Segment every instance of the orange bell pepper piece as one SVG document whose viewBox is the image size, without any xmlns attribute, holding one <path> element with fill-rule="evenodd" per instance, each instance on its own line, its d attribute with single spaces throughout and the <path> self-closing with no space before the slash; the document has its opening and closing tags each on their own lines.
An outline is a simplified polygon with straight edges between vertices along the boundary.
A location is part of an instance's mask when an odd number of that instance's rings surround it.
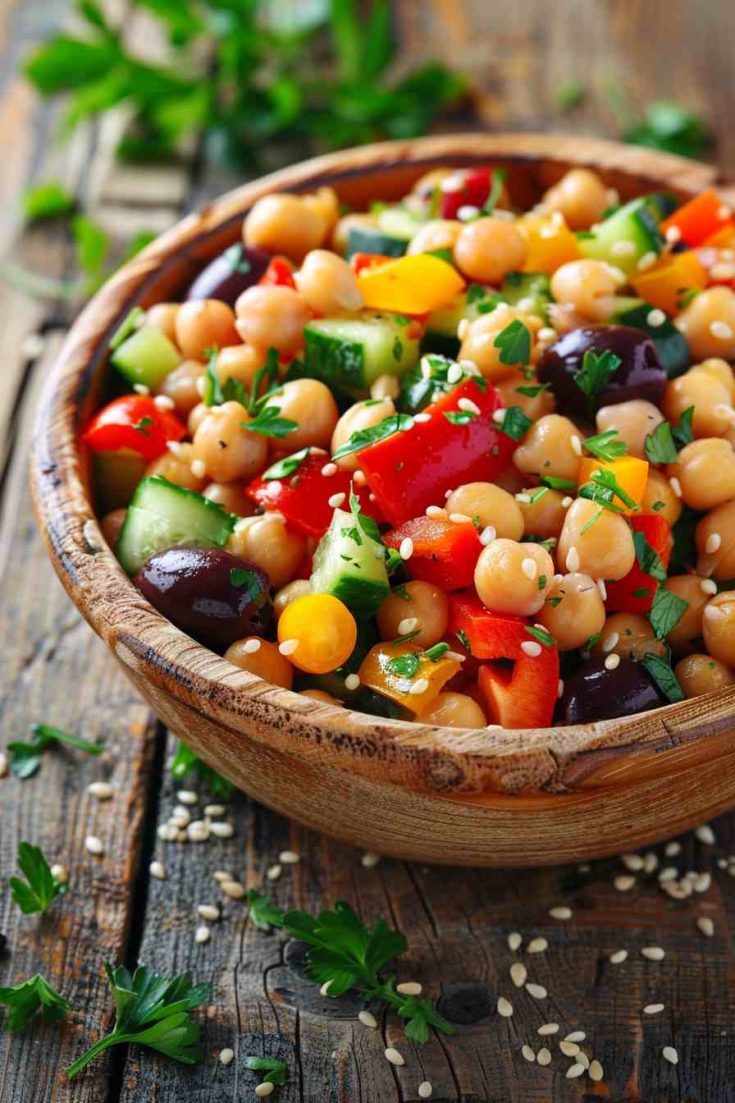
<svg viewBox="0 0 735 1103">
<path fill-rule="evenodd" d="M 579 486 L 589 482 L 593 473 L 604 469 L 612 473 L 617 484 L 626 495 L 635 502 L 635 508 L 639 508 L 643 499 L 648 475 L 649 462 L 627 455 L 616 460 L 606 461 L 586 457 L 581 460 L 578 475 Z M 636 510 L 616 495 L 612 503 L 624 513 L 632 513 Z"/>
<path fill-rule="evenodd" d="M 518 219 L 517 226 L 526 243 L 526 258 L 523 270 L 552 274 L 561 265 L 581 258 L 576 236 L 564 223 L 550 216 L 529 213 Z"/>
<path fill-rule="evenodd" d="M 714 190 L 706 190 L 687 202 L 661 223 L 661 229 L 663 233 L 672 228 L 678 230 L 680 240 L 693 249 L 704 243 L 706 239 L 728 224 L 732 225 L 732 214 Z"/>
<path fill-rule="evenodd" d="M 378 643 L 368 652 L 359 669 L 360 682 L 396 702 L 412 713 L 419 714 L 430 706 L 444 686 L 462 668 L 458 658 L 447 657 L 449 653 L 433 659 L 412 642 L 400 641 Z"/>
<path fill-rule="evenodd" d="M 631 284 L 638 296 L 669 314 L 677 314 L 684 304 L 682 300 L 688 290 L 702 290 L 708 283 L 707 272 L 695 252 L 688 251 L 666 255 L 644 271 L 634 274 L 631 278 Z"/>
<path fill-rule="evenodd" d="M 375 267 L 365 268 L 357 274 L 358 285 L 362 293 L 365 306 L 371 309 L 414 315 L 424 314 L 449 305 L 459 292 L 464 289 L 465 282 L 453 266 L 438 257 L 428 254 L 406 255 Z"/>
</svg>

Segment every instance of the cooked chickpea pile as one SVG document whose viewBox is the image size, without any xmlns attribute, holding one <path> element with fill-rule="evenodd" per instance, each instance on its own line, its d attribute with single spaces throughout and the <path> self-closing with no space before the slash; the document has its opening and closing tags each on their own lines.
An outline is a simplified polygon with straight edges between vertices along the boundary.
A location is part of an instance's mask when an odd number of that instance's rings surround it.
<svg viewBox="0 0 735 1103">
<path fill-rule="evenodd" d="M 446 169 L 422 176 L 402 202 L 344 214 L 332 188 L 302 195 L 269 195 L 257 201 L 244 219 L 242 240 L 200 274 L 188 297 L 134 311 L 113 340 L 111 361 L 133 388 L 94 417 L 83 435 L 94 457 L 104 536 L 144 594 L 170 620 L 246 672 L 302 695 L 306 712 L 337 706 L 447 727 L 531 727 L 604 720 L 735 685 L 735 218 L 711 191 L 677 205 L 661 194 L 622 202 L 592 170 L 571 169 L 525 213 L 512 206 L 512 184 L 492 169 Z"/>
</svg>

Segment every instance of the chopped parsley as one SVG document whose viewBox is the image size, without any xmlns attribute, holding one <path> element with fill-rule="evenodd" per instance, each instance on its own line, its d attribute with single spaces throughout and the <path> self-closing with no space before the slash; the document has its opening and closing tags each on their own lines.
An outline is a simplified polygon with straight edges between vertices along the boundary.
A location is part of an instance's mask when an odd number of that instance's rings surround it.
<svg viewBox="0 0 735 1103">
<path fill-rule="evenodd" d="M 573 376 L 574 382 L 589 400 L 593 400 L 605 387 L 622 363 L 622 359 L 606 348 L 600 354 L 588 349 L 584 354 L 582 366 Z"/>
<path fill-rule="evenodd" d="M 588 521 L 584 524 L 580 530 L 580 535 L 584 534 L 592 528 L 594 524 L 599 521 L 603 513 L 603 509 L 601 506 L 594 515 L 592 515 Z"/>
<path fill-rule="evenodd" d="M 507 436 L 516 441 L 520 441 L 525 435 L 533 424 L 532 420 L 528 418 L 520 407 L 516 406 L 504 409 L 502 420 L 497 423 L 501 431 Z"/>
<path fill-rule="evenodd" d="M 499 355 L 500 362 L 507 365 L 526 367 L 529 363 L 531 352 L 531 334 L 527 327 L 519 320 L 515 319 L 498 334 L 494 340 L 493 345 L 500 350 Z"/>
<path fill-rule="evenodd" d="M 265 481 L 285 479 L 294 474 L 309 455 L 309 447 L 306 447 L 291 455 L 277 461 L 266 470 L 261 477 Z"/>
<path fill-rule="evenodd" d="M 454 425 L 466 425 L 476 418 L 477 414 L 473 411 L 461 410 L 456 411 L 445 411 L 444 416 L 448 422 Z"/>
<path fill-rule="evenodd" d="M 232 586 L 239 589 L 246 588 L 247 595 L 250 601 L 254 601 L 261 595 L 262 591 L 260 582 L 255 572 L 246 568 L 232 568 L 230 571 L 230 582 Z"/>
<path fill-rule="evenodd" d="M 679 622 L 689 606 L 688 602 L 661 585 L 654 594 L 652 606 L 648 618 L 655 636 L 659 639 L 664 639 Z"/>
<path fill-rule="evenodd" d="M 70 1002 L 59 994 L 39 973 L 32 977 L 11 987 L 0 987 L 0 1003 L 9 1007 L 7 1025 L 10 1030 L 17 1030 L 26 1028 L 39 1009 L 42 1019 L 48 1022 L 56 1022 L 64 1020 L 71 1007 Z"/>
<path fill-rule="evenodd" d="M 637 511 L 639 507 L 635 500 L 630 497 L 617 480 L 613 472 L 604 468 L 592 472 L 589 481 L 579 488 L 579 496 L 604 506 L 606 508 L 616 512 L 623 512 L 623 508 L 615 503 L 616 497 L 629 509 Z"/>
<path fill-rule="evenodd" d="M 617 430 L 613 429 L 588 438 L 582 442 L 585 449 L 601 461 L 613 461 L 627 454 L 628 450 L 626 443 L 619 438 Z"/>
<path fill-rule="evenodd" d="M 661 422 L 645 439 L 645 451 L 646 457 L 652 464 L 664 464 L 677 462 L 679 450 L 693 441 L 693 432 L 692 421 L 695 407 L 690 406 L 681 414 L 679 426 L 674 426 L 666 421 Z"/>
<path fill-rule="evenodd" d="M 637 563 L 643 573 L 647 574 L 657 581 L 664 582 L 667 576 L 667 571 L 659 555 L 647 540 L 644 532 L 636 531 L 633 535 Z"/>
<path fill-rule="evenodd" d="M 241 422 L 241 427 L 248 432 L 254 432 L 260 435 L 281 439 L 298 428 L 297 423 L 293 421 L 279 416 L 280 412 L 279 408 L 274 406 L 264 406 L 257 413 L 251 422 Z"/>
<path fill-rule="evenodd" d="M 550 388 L 550 383 L 543 383 L 541 384 L 519 386 L 515 388 L 516 393 L 520 394 L 523 396 L 531 398 L 537 397 L 542 392 Z"/>
<path fill-rule="evenodd" d="M 59 744 L 67 745 L 94 755 L 101 754 L 104 748 L 101 744 L 92 743 L 52 726 L 34 723 L 31 727 L 31 742 L 14 741 L 9 743 L 7 747 L 10 759 L 10 771 L 20 779 L 26 779 L 34 775 L 40 766 L 43 753 L 48 749 Z"/>
<path fill-rule="evenodd" d="M 544 475 L 540 477 L 541 483 L 547 488 L 560 491 L 576 491 L 577 487 L 576 481 L 572 479 Z"/>
<path fill-rule="evenodd" d="M 556 642 L 555 637 L 544 628 L 535 625 L 525 627 L 526 633 L 531 636 L 545 647 L 549 648 L 555 646 Z"/>
<path fill-rule="evenodd" d="M 404 431 L 413 427 L 414 419 L 408 414 L 396 413 L 386 418 L 377 425 L 366 429 L 356 431 L 332 456 L 333 461 L 353 453 L 385 439 L 400 431 Z"/>
<path fill-rule="evenodd" d="M 467 635 L 462 629 L 458 629 L 456 633 L 457 638 L 463 647 L 469 652 L 471 651 L 470 643 Z"/>
<path fill-rule="evenodd" d="M 150 436 L 148 429 L 155 424 L 153 418 L 147 415 L 145 415 L 136 422 L 134 426 L 134 430 L 147 437 Z"/>
<path fill-rule="evenodd" d="M 285 1061 L 273 1058 L 257 1056 L 247 1056 L 245 1063 L 247 1068 L 261 1074 L 261 1083 L 270 1083 L 276 1086 L 281 1086 L 286 1083 L 288 1069 Z"/>
<path fill-rule="evenodd" d="M 642 660 L 644 666 L 664 696 L 671 702 L 685 700 L 685 695 L 671 666 L 665 659 L 652 653 L 647 653 Z"/>
</svg>

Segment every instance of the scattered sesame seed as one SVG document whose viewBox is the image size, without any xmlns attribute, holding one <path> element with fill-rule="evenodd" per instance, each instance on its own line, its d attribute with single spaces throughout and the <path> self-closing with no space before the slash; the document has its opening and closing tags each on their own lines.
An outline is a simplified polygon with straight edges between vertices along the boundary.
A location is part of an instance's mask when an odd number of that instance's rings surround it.
<svg viewBox="0 0 735 1103">
<path fill-rule="evenodd" d="M 87 792 L 93 797 L 100 801 L 106 801 L 111 799 L 114 793 L 113 787 L 107 782 L 98 781 L 92 783 L 87 786 Z"/>
<path fill-rule="evenodd" d="M 211 921 L 218 921 L 221 917 L 221 910 L 218 905 L 206 904 L 201 904 L 197 906 L 197 914 L 202 918 Z"/>
<path fill-rule="evenodd" d="M 558 1033 L 560 1029 L 560 1024 L 553 1022 L 548 1022 L 538 1027 L 537 1032 L 541 1036 L 545 1036 L 554 1035 Z"/>
<path fill-rule="evenodd" d="M 181 454 L 182 448 L 181 442 L 173 441 L 168 441 L 166 446 L 168 451 L 172 454 L 177 457 Z"/>
<path fill-rule="evenodd" d="M 427 678 L 419 678 L 412 683 L 408 692 L 411 695 L 417 696 L 423 694 L 429 689 L 430 684 Z"/>
<path fill-rule="evenodd" d="M 621 240 L 614 242 L 610 248 L 610 254 L 617 256 L 628 256 L 633 254 L 636 248 L 634 242 L 627 240 Z"/>
<path fill-rule="evenodd" d="M 652 266 L 657 261 L 657 254 L 653 252 L 648 252 L 642 256 L 638 262 L 637 267 L 639 271 L 644 271 Z"/>
<path fill-rule="evenodd" d="M 641 956 L 650 961 L 662 961 L 666 956 L 664 948 L 653 946 L 651 947 L 645 947 L 641 948 Z"/>
<path fill-rule="evenodd" d="M 550 917 L 559 920 L 567 920 L 571 919 L 573 914 L 572 909 L 567 906 L 556 906 L 549 909 L 548 913 Z"/>
<path fill-rule="evenodd" d="M 157 409 L 164 411 L 172 411 L 175 407 L 175 403 L 172 398 L 164 394 L 159 394 L 154 397 L 153 402 Z"/>
<path fill-rule="evenodd" d="M 710 270 L 710 277 L 714 280 L 721 280 L 725 281 L 735 278 L 735 266 L 731 263 L 715 263 Z"/>
<path fill-rule="evenodd" d="M 346 494 L 344 492 L 340 492 L 330 496 L 328 500 L 328 505 L 332 508 L 339 508 L 344 502 L 346 498 Z"/>
<path fill-rule="evenodd" d="M 246 641 L 243 646 L 243 651 L 248 654 L 254 654 L 260 650 L 262 643 L 261 639 L 253 638 Z"/>
<path fill-rule="evenodd" d="M 234 1050 L 231 1048 L 223 1048 L 219 1055 L 219 1061 L 222 1065 L 227 1066 L 231 1064 L 234 1058 Z"/>
<path fill-rule="evenodd" d="M 509 1018 L 513 1015 L 513 1007 L 510 1001 L 502 996 L 498 998 L 497 1007 L 498 1014 L 502 1017 Z"/>
<path fill-rule="evenodd" d="M 178 833 L 176 827 L 167 822 L 158 826 L 157 830 L 157 834 L 159 838 L 165 841 L 174 841 L 177 837 Z"/>
<path fill-rule="evenodd" d="M 521 1052 L 525 1060 L 531 1063 L 536 1062 L 536 1056 L 535 1052 L 530 1045 L 524 1044 L 522 1047 Z"/>
<path fill-rule="evenodd" d="M 679 479 L 675 476 L 673 476 L 668 480 L 672 490 L 676 497 L 681 498 L 682 496 L 682 490 L 681 485 Z"/>
<path fill-rule="evenodd" d="M 62 864 L 55 863 L 51 866 L 50 871 L 53 878 L 58 884 L 66 884 L 69 879 L 69 873 L 67 868 Z"/>
<path fill-rule="evenodd" d="M 221 804 L 209 804 L 204 807 L 204 815 L 215 817 L 224 815 L 226 812 L 226 807 Z"/>
<path fill-rule="evenodd" d="M 572 497 L 568 495 L 562 498 L 561 504 L 562 508 L 568 509 L 571 505 L 573 501 Z"/>
<path fill-rule="evenodd" d="M 595 1059 L 591 1062 L 588 1070 L 590 1079 L 594 1082 L 599 1082 L 603 1080 L 604 1072 L 603 1067 L 599 1061 Z"/>
<path fill-rule="evenodd" d="M 372 1029 L 376 1029 L 378 1025 L 377 1020 L 373 1014 L 367 1010 L 361 1010 L 358 1014 L 358 1020 L 364 1025 Z"/>
<path fill-rule="evenodd" d="M 326 477 L 331 477 L 337 472 L 338 468 L 336 463 L 332 462 L 329 462 L 321 468 L 321 474 Z"/>
<path fill-rule="evenodd" d="M 365 486 L 367 481 L 364 472 L 360 469 L 356 469 L 353 473 L 353 483 L 357 488 L 361 488 Z"/>
<path fill-rule="evenodd" d="M 648 325 L 654 328 L 662 326 L 666 321 L 666 315 L 664 311 L 655 307 L 654 309 L 650 310 L 646 319 Z"/>
<path fill-rule="evenodd" d="M 345 679 L 345 688 L 349 691 L 353 691 L 359 688 L 361 683 L 359 675 L 355 673 L 350 673 Z"/>
<path fill-rule="evenodd" d="M 242 899 L 246 894 L 246 888 L 239 882 L 232 880 L 220 881 L 220 883 L 222 892 L 231 899 Z"/>
<path fill-rule="evenodd" d="M 681 853 L 681 844 L 675 840 L 666 844 L 664 852 L 666 856 L 673 857 Z"/>
<path fill-rule="evenodd" d="M 717 218 L 722 221 L 726 221 L 731 217 L 733 212 L 731 207 L 726 204 L 722 204 L 718 209 L 717 214 Z"/>
<path fill-rule="evenodd" d="M 443 508 L 435 505 L 431 505 L 426 508 L 425 512 L 426 516 L 432 519 L 443 519 L 447 517 L 447 511 Z"/>
<path fill-rule="evenodd" d="M 158 860 L 153 860 L 149 866 L 149 872 L 152 877 L 159 880 L 167 880 L 167 871 L 163 863 Z"/>
<path fill-rule="evenodd" d="M 681 231 L 678 226 L 672 226 L 667 228 L 664 235 L 667 242 L 671 244 L 675 244 L 679 242 L 681 238 Z"/>
<path fill-rule="evenodd" d="M 677 1050 L 671 1046 L 665 1046 L 662 1050 L 662 1055 L 666 1061 L 674 1065 L 677 1065 L 679 1059 Z"/>
<path fill-rule="evenodd" d="M 104 844 L 100 838 L 92 835 L 87 835 L 85 839 L 85 848 L 91 855 L 100 856 L 104 854 Z"/>
<path fill-rule="evenodd" d="M 519 962 L 514 962 L 510 968 L 510 976 L 513 983 L 517 988 L 522 988 L 525 984 L 527 980 L 527 970 L 525 965 Z"/>
<path fill-rule="evenodd" d="M 381 859 L 381 855 L 368 851 L 361 856 L 361 864 L 364 868 L 369 869 L 375 868 Z"/>
<path fill-rule="evenodd" d="M 419 982 L 411 981 L 407 981 L 396 985 L 396 991 L 400 994 L 408 996 L 419 996 L 422 991 L 422 986 Z"/>
<path fill-rule="evenodd" d="M 542 652 L 542 645 L 536 641 L 531 640 L 521 642 L 521 650 L 530 657 L 538 657 Z"/>
<path fill-rule="evenodd" d="M 509 932 L 507 939 L 507 943 L 510 950 L 514 952 L 519 949 L 522 944 L 522 937 L 520 932 Z"/>
<path fill-rule="evenodd" d="M 707 554 L 712 554 L 718 551 L 722 543 L 722 539 L 720 533 L 713 532 L 708 537 L 705 544 L 705 550 Z"/>
<path fill-rule="evenodd" d="M 707 823 L 696 828 L 694 833 L 696 838 L 702 843 L 708 845 L 715 845 L 716 839 L 713 829 Z"/>
<path fill-rule="evenodd" d="M 711 937 L 715 934 L 714 922 L 709 916 L 699 916 L 696 921 L 696 925 L 700 932 L 707 937 Z"/>
<path fill-rule="evenodd" d="M 542 937 L 536 937 L 530 941 L 527 948 L 529 953 L 543 953 L 548 947 L 548 942 L 546 938 Z"/>
<path fill-rule="evenodd" d="M 483 546 L 487 546 L 495 540 L 498 535 L 494 526 L 488 524 L 482 531 L 480 535 L 480 541 Z"/>
<path fill-rule="evenodd" d="M 525 989 L 534 999 L 545 999 L 548 995 L 547 990 L 545 987 L 539 984 L 529 982 L 525 985 Z"/>
<path fill-rule="evenodd" d="M 480 208 L 474 205 L 466 204 L 458 208 L 456 216 L 458 220 L 464 222 L 476 218 L 480 213 Z"/>
<path fill-rule="evenodd" d="M 653 1015 L 658 1014 L 664 1010 L 664 1003 L 653 1003 L 643 1007 L 643 1013 L 647 1015 Z"/>
<path fill-rule="evenodd" d="M 579 436 L 575 434 L 570 437 L 570 444 L 573 452 L 578 456 L 582 456 L 582 444 Z"/>
<path fill-rule="evenodd" d="M 232 824 L 227 822 L 215 822 L 209 824 L 209 830 L 212 835 L 218 838 L 231 838 L 234 834 L 234 828 Z"/>
<path fill-rule="evenodd" d="M 462 379 L 463 371 L 458 363 L 452 363 L 447 370 L 447 382 L 450 384 L 456 384 Z"/>
<path fill-rule="evenodd" d="M 621 658 L 617 653 L 611 653 L 605 658 L 604 663 L 605 668 L 609 671 L 615 670 L 620 664 Z"/>
<path fill-rule="evenodd" d="M 613 650 L 618 645 L 620 637 L 618 632 L 612 632 L 602 641 L 601 646 L 602 651 L 607 654 Z M 643 863 L 639 856 L 627 855 L 622 857 L 622 859 L 625 864 L 627 858 L 635 857 L 640 863 L 637 867 L 629 866 L 627 868 L 642 868 Z"/>
<path fill-rule="evenodd" d="M 287 639 L 280 643 L 278 649 L 281 654 L 287 657 L 295 653 L 299 646 L 299 639 Z"/>
<path fill-rule="evenodd" d="M 565 1056 L 572 1057 L 576 1056 L 580 1051 L 580 1045 L 565 1039 L 559 1042 L 559 1046 L 560 1050 Z"/>
<path fill-rule="evenodd" d="M 420 1099 L 427 1099 L 431 1098 L 433 1091 L 433 1087 L 430 1081 L 423 1081 L 418 1087 L 417 1092 Z"/>
<path fill-rule="evenodd" d="M 566 1073 L 566 1079 L 572 1079 L 577 1078 L 584 1074 L 586 1069 L 584 1064 L 577 1062 L 569 1067 Z"/>
<path fill-rule="evenodd" d="M 695 892 L 700 893 L 705 893 L 710 889 L 712 881 L 711 873 L 707 872 L 702 872 L 697 874 L 693 881 L 693 887 Z"/>
<path fill-rule="evenodd" d="M 176 795 L 178 801 L 183 805 L 194 805 L 198 803 L 198 795 L 196 792 L 189 790 L 179 790 Z"/>
<path fill-rule="evenodd" d="M 481 412 L 479 407 L 472 399 L 465 397 L 461 397 L 457 403 L 459 409 L 477 416 L 479 416 Z"/>
<path fill-rule="evenodd" d="M 225 871 L 221 870 L 216 870 L 213 874 L 213 879 L 219 883 L 227 882 L 231 882 L 234 880 L 233 876 L 229 873 Z"/>
<path fill-rule="evenodd" d="M 700 590 L 707 595 L 711 596 L 717 593 L 717 584 L 713 579 L 705 578 L 700 581 Z"/>
<path fill-rule="evenodd" d="M 658 875 L 658 879 L 659 883 L 664 884 L 677 880 L 678 876 L 678 871 L 676 867 L 672 866 L 662 868 Z"/>
<path fill-rule="evenodd" d="M 403 1066 L 405 1062 L 404 1058 L 398 1050 L 392 1047 L 389 1047 L 384 1050 L 384 1054 L 389 1063 L 398 1066 Z"/>
<path fill-rule="evenodd" d="M 268 868 L 266 872 L 266 876 L 269 881 L 274 881 L 279 879 L 282 873 L 282 866 L 277 863 Z"/>
<path fill-rule="evenodd" d="M 205 944 L 209 942 L 211 937 L 211 931 L 209 927 L 203 924 L 196 928 L 194 939 L 196 944 Z"/>
<path fill-rule="evenodd" d="M 718 339 L 729 340 L 733 337 L 733 331 L 732 327 L 723 321 L 717 320 L 710 323 L 709 329 L 712 336 Z"/>
<path fill-rule="evenodd" d="M 542 1066 L 547 1066 L 551 1063 L 552 1057 L 550 1050 L 546 1047 L 542 1047 L 539 1051 L 536 1058 L 538 1064 Z"/>
<path fill-rule="evenodd" d="M 530 580 L 535 580 L 538 573 L 538 567 L 536 562 L 532 557 L 527 557 L 522 560 L 521 567 L 522 573 Z"/>
<path fill-rule="evenodd" d="M 270 1096 L 276 1088 L 273 1083 L 269 1081 L 264 1081 L 255 1086 L 254 1092 L 257 1098 L 264 1098 Z"/>
<path fill-rule="evenodd" d="M 190 841 L 199 842 L 203 842 L 208 840 L 210 833 L 210 826 L 207 821 L 201 820 L 194 820 L 186 827 L 186 836 Z"/>
<path fill-rule="evenodd" d="M 200 459 L 196 459 L 191 462 L 190 467 L 192 474 L 199 479 L 203 479 L 207 473 L 206 464 Z"/>
<path fill-rule="evenodd" d="M 397 634 L 400 636 L 412 633 L 418 627 L 418 618 L 414 617 L 410 617 L 404 618 L 399 622 L 397 629 Z"/>
<path fill-rule="evenodd" d="M 584 1041 L 586 1037 L 586 1032 L 579 1030 L 570 1033 L 565 1036 L 564 1041 L 569 1042 L 580 1042 Z"/>
<path fill-rule="evenodd" d="M 399 549 L 399 554 L 402 560 L 409 560 L 413 554 L 414 548 L 413 540 L 409 537 L 405 537 L 401 542 Z"/>
<path fill-rule="evenodd" d="M 581 562 L 579 553 L 575 546 L 569 548 L 566 559 L 566 567 L 568 571 L 573 573 L 579 571 L 580 563 Z"/>
</svg>

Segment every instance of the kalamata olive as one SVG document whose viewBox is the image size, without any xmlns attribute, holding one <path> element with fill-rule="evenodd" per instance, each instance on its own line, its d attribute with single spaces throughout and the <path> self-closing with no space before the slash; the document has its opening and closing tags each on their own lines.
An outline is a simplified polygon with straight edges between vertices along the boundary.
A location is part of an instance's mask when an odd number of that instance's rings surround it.
<svg viewBox="0 0 735 1103">
<path fill-rule="evenodd" d="M 269 593 L 269 581 L 265 572 L 250 562 L 221 549 L 213 548 L 177 547 L 150 556 L 134 579 L 144 597 L 179 628 L 212 649 L 222 651 L 235 641 L 245 636 L 266 634 L 273 618 L 273 608 Z"/>
<path fill-rule="evenodd" d="M 264 273 L 272 257 L 270 253 L 262 249 L 236 244 L 226 250 L 206 266 L 193 282 L 186 295 L 188 300 L 217 299 L 233 306 L 241 293 L 258 282 Z"/>
<path fill-rule="evenodd" d="M 548 347 L 538 359 L 538 378 L 542 382 L 550 384 L 558 403 L 559 412 L 574 418 L 590 421 L 599 407 L 620 403 L 633 399 L 644 399 L 659 407 L 667 377 L 653 341 L 641 330 L 627 326 L 605 325 L 592 325 L 569 331 Z M 606 350 L 620 358 L 621 363 L 613 375 L 589 398 L 575 380 L 575 375 L 582 369 L 585 353 L 590 352 L 600 356 Z"/>
<path fill-rule="evenodd" d="M 565 681 L 563 694 L 557 706 L 556 723 L 565 725 L 585 723 L 630 715 L 659 707 L 668 702 L 658 689 L 642 663 L 624 657 L 613 670 L 606 669 L 604 657 L 588 660 Z"/>
</svg>

